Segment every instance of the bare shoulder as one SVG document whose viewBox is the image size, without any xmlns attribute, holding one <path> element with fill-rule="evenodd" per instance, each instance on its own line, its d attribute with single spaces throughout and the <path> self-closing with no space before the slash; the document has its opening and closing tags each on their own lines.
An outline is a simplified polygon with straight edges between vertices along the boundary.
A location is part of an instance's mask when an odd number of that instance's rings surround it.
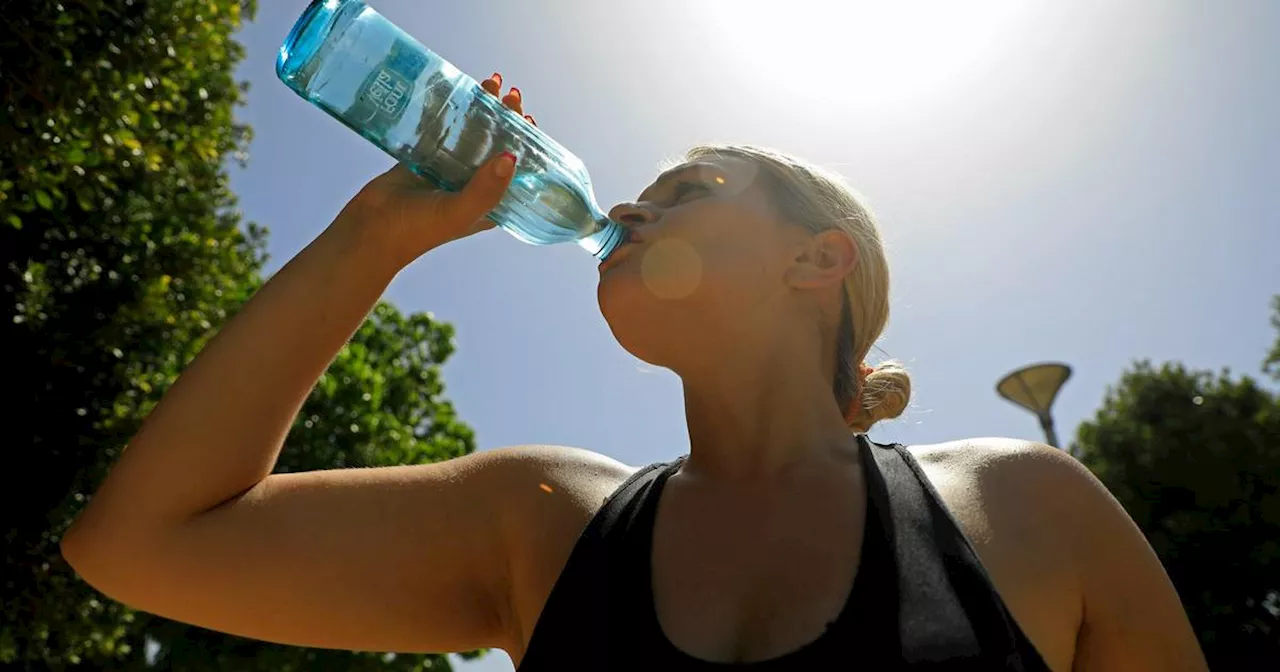
<svg viewBox="0 0 1280 672">
<path fill-rule="evenodd" d="M 637 469 L 597 452 L 580 448 L 552 445 L 519 445 L 487 451 L 491 458 L 501 462 L 505 477 L 502 482 L 507 491 L 502 495 L 516 499 L 516 503 L 531 507 L 532 511 L 521 508 L 519 513 L 537 516 L 547 511 L 567 511 L 578 510 L 580 514 L 588 510 L 593 514 L 605 497 Z M 532 518 L 517 522 L 535 522 Z"/>
<path fill-rule="evenodd" d="M 1086 491 L 1096 487 L 1084 466 L 1065 452 L 1040 443 L 1000 438 L 978 438 L 910 448 L 911 453 L 974 548 L 997 591 L 1020 626 L 1053 669 L 1071 669 L 1082 615 L 1081 567 L 1078 563 L 1079 502 Z"/>
<path fill-rule="evenodd" d="M 983 541 L 999 532 L 1016 533 L 1018 539 L 1025 542 L 1042 537 L 1074 542 L 1082 541 L 1070 535 L 1091 533 L 1097 529 L 1081 513 L 1085 511 L 1105 511 L 1125 515 L 1104 485 L 1078 460 L 1064 451 L 1041 443 L 1015 439 L 984 437 L 913 447 L 909 449 L 943 500 L 964 526 L 972 526 L 973 541 Z"/>
<path fill-rule="evenodd" d="M 1075 458 L 1063 451 L 1044 444 L 1016 439 L 984 437 L 909 448 L 943 501 L 980 552 L 988 545 L 1005 552 L 1015 542 L 1020 553 L 1042 550 L 1058 554 L 1075 529 L 1087 527 L 1079 524 L 1081 507 L 1090 501 L 1109 496 L 1102 484 Z"/>
<path fill-rule="evenodd" d="M 614 490 L 637 469 L 599 453 L 585 449 L 552 445 L 520 445 L 488 451 L 491 459 L 499 462 L 502 475 L 495 485 L 503 490 L 498 495 L 504 503 L 504 533 L 509 542 L 514 558 L 522 562 L 535 562 L 550 546 L 553 554 L 558 550 L 558 544 L 569 536 L 576 536 Z"/>
<path fill-rule="evenodd" d="M 1003 508 L 1010 515 L 1046 522 L 1046 518 L 1066 517 L 1061 522 L 1078 519 L 1078 500 L 1107 495 L 1105 488 L 1084 465 L 1066 452 L 1041 443 L 1007 438 L 986 437 L 911 447 L 910 451 L 947 504 L 965 505 L 982 504 L 984 509 Z"/>
<path fill-rule="evenodd" d="M 1063 451 L 1041 443 L 1016 439 L 993 437 L 983 437 L 927 445 L 911 446 L 909 450 L 923 466 L 973 474 L 993 471 L 1041 469 L 1056 470 L 1084 470 L 1078 461 Z"/>
<path fill-rule="evenodd" d="M 1111 493 L 1086 467 L 1069 454 L 1044 444 L 1008 439 L 984 438 L 917 447 L 911 451 L 970 541 L 1010 612 L 1053 669 L 1205 670 L 1203 657 L 1177 596 L 1161 564 L 1142 533 Z"/>
<path fill-rule="evenodd" d="M 510 558 L 509 591 L 514 622 L 510 624 L 510 644 L 506 649 L 513 660 L 520 661 L 533 628 L 549 594 L 582 532 L 610 495 L 638 469 L 596 452 L 585 449 L 550 445 L 525 445 L 494 450 L 495 457 L 504 461 L 508 475 L 504 482 L 507 517 L 503 524 Z"/>
</svg>

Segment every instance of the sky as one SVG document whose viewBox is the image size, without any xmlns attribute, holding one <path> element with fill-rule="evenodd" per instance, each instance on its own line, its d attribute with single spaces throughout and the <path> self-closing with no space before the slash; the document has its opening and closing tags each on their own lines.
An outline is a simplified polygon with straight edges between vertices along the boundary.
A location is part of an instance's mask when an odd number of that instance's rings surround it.
<svg viewBox="0 0 1280 672">
<path fill-rule="evenodd" d="M 376 9 L 477 80 L 501 70 L 507 84 L 518 86 L 541 128 L 584 160 L 603 206 L 634 198 L 668 161 L 696 143 L 721 142 L 763 144 L 843 173 L 876 213 L 887 246 L 892 277 L 890 324 L 873 357 L 903 361 L 913 376 L 913 401 L 904 417 L 872 428 L 872 440 L 916 444 L 983 436 L 1044 439 L 1034 417 L 997 397 L 993 386 L 1006 372 L 1039 361 L 1062 361 L 1074 370 L 1053 410 L 1064 443 L 1094 413 L 1123 370 L 1138 358 L 1255 375 L 1275 332 L 1268 323 L 1269 297 L 1280 292 L 1280 68 L 1280 4 L 1266 0 L 1035 3 L 989 0 L 969 3 L 661 0 L 639 2 L 374 0 Z M 689 451 L 678 378 L 629 356 L 613 339 L 595 304 L 596 260 L 574 245 L 534 247 L 494 230 L 428 253 L 398 276 L 385 297 L 405 311 L 428 311 L 456 327 L 458 350 L 444 368 L 447 394 L 477 434 L 479 449 L 546 442 L 590 448 L 633 466 L 668 460 Z M 292 93 L 273 75 L 276 50 L 306 2 L 271 0 L 238 35 L 248 52 L 238 74 L 252 86 L 238 118 L 255 129 L 249 164 L 231 175 L 246 218 L 268 227 L 272 272 L 318 235 L 359 187 L 392 164 L 386 155 Z M 496 650 L 481 662 L 456 665 L 465 672 L 511 671 L 507 656 Z"/>
</svg>

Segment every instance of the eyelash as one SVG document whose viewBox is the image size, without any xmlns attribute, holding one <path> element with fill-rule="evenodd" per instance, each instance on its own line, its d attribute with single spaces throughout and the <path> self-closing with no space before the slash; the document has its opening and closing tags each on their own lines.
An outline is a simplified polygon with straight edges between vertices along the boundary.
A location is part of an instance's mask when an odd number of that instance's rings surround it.
<svg viewBox="0 0 1280 672">
<path fill-rule="evenodd" d="M 692 191 L 698 191 L 705 192 L 709 191 L 709 186 L 700 183 L 684 181 L 677 183 L 673 192 L 672 203 L 679 203 L 683 201 L 684 197 Z"/>
</svg>

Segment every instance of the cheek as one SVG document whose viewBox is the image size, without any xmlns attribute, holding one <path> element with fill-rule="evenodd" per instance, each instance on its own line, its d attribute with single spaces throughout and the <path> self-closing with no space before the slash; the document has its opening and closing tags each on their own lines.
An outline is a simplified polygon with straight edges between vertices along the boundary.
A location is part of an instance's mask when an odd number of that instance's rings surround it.
<svg viewBox="0 0 1280 672">
<path fill-rule="evenodd" d="M 754 296 L 768 274 L 770 241 L 766 234 L 774 223 L 760 217 L 753 209 L 726 203 L 708 203 L 702 207 L 693 207 L 678 213 L 670 213 L 666 219 L 647 232 L 649 243 L 607 272 L 601 283 L 601 291 L 622 303 L 650 300 L 694 302 L 733 303 L 734 295 L 745 292 Z"/>
<path fill-rule="evenodd" d="M 697 247 L 679 238 L 664 238 L 656 241 L 647 247 L 639 260 L 639 276 L 645 288 L 656 298 L 670 300 L 684 299 L 695 293 L 703 283 L 704 269 L 704 257 Z"/>
<path fill-rule="evenodd" d="M 642 280 L 654 296 L 665 299 L 683 299 L 696 294 L 719 294 L 728 286 L 741 281 L 760 264 L 761 230 L 767 229 L 768 222 L 760 221 L 754 210 L 735 203 L 709 201 L 694 206 L 659 226 L 667 227 L 662 236 L 656 237 L 636 259 Z"/>
</svg>

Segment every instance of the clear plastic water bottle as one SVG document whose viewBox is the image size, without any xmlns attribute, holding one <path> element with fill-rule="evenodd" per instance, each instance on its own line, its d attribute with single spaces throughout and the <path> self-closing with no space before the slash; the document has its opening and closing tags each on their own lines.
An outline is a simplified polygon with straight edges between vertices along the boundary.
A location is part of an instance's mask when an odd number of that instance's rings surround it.
<svg viewBox="0 0 1280 672">
<path fill-rule="evenodd" d="M 359 0 L 314 0 L 300 17 L 278 52 L 276 73 L 287 86 L 444 190 L 458 191 L 487 160 L 506 150 L 517 154 L 518 162 L 510 190 L 488 218 L 522 241 L 536 245 L 574 241 L 600 259 L 606 258 L 625 237 L 625 229 L 607 217 L 595 200 L 589 176 L 581 160 L 481 88 L 479 84 Z"/>
</svg>

